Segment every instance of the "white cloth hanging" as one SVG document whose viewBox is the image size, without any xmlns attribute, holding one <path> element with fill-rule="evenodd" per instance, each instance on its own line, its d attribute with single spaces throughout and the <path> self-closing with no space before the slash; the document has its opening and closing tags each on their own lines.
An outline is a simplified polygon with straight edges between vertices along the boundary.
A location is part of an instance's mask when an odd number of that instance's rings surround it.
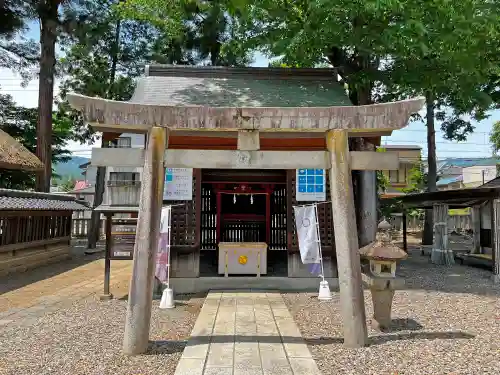
<svg viewBox="0 0 500 375">
<path fill-rule="evenodd" d="M 298 240 L 301 259 L 304 264 L 321 263 L 321 256 L 320 247 L 317 229 L 317 224 L 316 209 L 314 205 L 308 205 L 304 206 L 295 206 L 294 209 Z"/>
<path fill-rule="evenodd" d="M 156 259 L 156 265 L 155 276 L 163 283 L 169 280 L 170 245 L 171 211 L 171 206 L 167 206 L 162 208 L 160 225 L 158 251 Z"/>
</svg>

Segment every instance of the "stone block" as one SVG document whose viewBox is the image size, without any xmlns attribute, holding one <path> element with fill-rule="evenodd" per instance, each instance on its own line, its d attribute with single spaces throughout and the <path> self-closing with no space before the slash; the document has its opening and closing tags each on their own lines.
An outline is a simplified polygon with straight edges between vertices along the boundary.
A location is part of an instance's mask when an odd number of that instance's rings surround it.
<svg viewBox="0 0 500 375">
<path fill-rule="evenodd" d="M 372 300 L 374 313 L 372 323 L 373 328 L 377 330 L 383 331 L 390 327 L 391 321 L 391 316 L 392 302 L 394 294 L 394 289 L 389 289 L 383 290 L 371 289 Z"/>
<path fill-rule="evenodd" d="M 292 368 L 294 374 L 320 375 L 322 375 L 317 366 L 315 362 L 312 358 L 290 358 L 290 364 Z"/>
<path fill-rule="evenodd" d="M 210 346 L 206 366 L 209 367 L 233 367 L 234 351 L 234 342 L 231 343 L 212 343 Z"/>
<path fill-rule="evenodd" d="M 176 368 L 175 375 L 203 375 L 203 370 L 205 359 L 182 358 L 181 358 Z"/>
</svg>

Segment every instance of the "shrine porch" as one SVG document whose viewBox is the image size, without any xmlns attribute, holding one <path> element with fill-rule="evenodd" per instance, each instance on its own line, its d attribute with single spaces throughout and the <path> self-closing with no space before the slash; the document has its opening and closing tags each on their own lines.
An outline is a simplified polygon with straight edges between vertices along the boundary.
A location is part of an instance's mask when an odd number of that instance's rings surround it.
<svg viewBox="0 0 500 375">
<path fill-rule="evenodd" d="M 317 277 L 263 277 L 257 278 L 254 276 L 240 276 L 220 277 L 217 276 L 213 277 L 173 278 L 169 281 L 176 294 L 189 294 L 193 293 L 206 292 L 210 290 L 246 290 L 250 289 L 261 290 L 278 290 L 281 292 L 318 292 L 320 279 Z M 327 277 L 327 280 L 331 289 L 338 289 L 338 278 Z"/>
</svg>

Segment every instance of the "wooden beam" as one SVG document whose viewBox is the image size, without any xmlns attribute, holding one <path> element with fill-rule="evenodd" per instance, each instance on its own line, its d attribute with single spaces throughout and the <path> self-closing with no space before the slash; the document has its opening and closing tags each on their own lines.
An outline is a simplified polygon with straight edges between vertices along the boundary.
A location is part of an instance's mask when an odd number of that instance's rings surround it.
<svg viewBox="0 0 500 375">
<path fill-rule="evenodd" d="M 348 347 L 357 348 L 365 346 L 367 342 L 366 314 L 365 309 L 360 261 L 353 193 L 348 144 L 348 135 L 346 131 L 333 130 L 327 133 L 327 147 L 330 153 L 331 162 L 330 177 L 330 183 L 334 231 L 340 293 L 341 314 L 343 319 L 344 339 L 344 345 Z"/>
<path fill-rule="evenodd" d="M 99 167 L 142 167 L 144 164 L 145 150 L 141 148 L 93 148 L 91 155 L 91 165 Z"/>
<path fill-rule="evenodd" d="M 164 155 L 165 165 L 171 168 L 191 168 L 232 169 L 296 169 L 309 168 L 328 169 L 332 166 L 327 151 L 264 151 L 220 150 L 166 150 Z M 112 149 L 94 148 L 92 152 L 91 164 L 95 166 L 136 167 L 142 167 L 144 159 L 144 150 L 137 148 L 116 148 Z M 397 153 L 381 153 L 365 151 L 350 151 L 351 170 L 393 170 L 398 169 L 399 163 Z"/>
<path fill-rule="evenodd" d="M 323 169 L 329 167 L 329 162 L 327 158 L 327 153 L 323 151 L 298 151 L 294 152 L 272 151 L 239 151 L 217 150 L 169 150 L 165 155 L 165 165 L 174 168 L 198 168 L 235 169 L 288 169 L 319 168 Z"/>
<path fill-rule="evenodd" d="M 128 299 L 128 304 L 123 345 L 123 349 L 126 354 L 140 354 L 146 352 L 148 344 L 153 292 L 156 255 L 157 251 L 165 174 L 165 169 L 163 163 L 164 151 L 167 144 L 167 132 L 165 128 L 153 127 L 148 137 L 148 144 L 145 156 L 139 208 L 138 222 L 136 232 L 136 240 L 134 248 L 133 267 Z"/>
<path fill-rule="evenodd" d="M 256 130 L 238 130 L 237 148 L 238 150 L 247 151 L 255 151 L 260 149 L 260 143 L 259 132 Z"/>
<path fill-rule="evenodd" d="M 412 99 L 398 102 L 358 106 L 296 107 L 215 107 L 196 105 L 175 106 L 132 103 L 96 98 L 70 93 L 66 97 L 73 108 L 82 111 L 86 121 L 97 130 L 113 131 L 112 129 L 123 133 L 147 131 L 154 126 L 158 126 L 188 130 L 197 129 L 203 131 L 233 131 L 249 129 L 277 132 L 281 131 L 300 132 L 325 132 L 331 130 L 346 130 L 353 133 L 370 134 L 377 137 L 383 132 L 400 129 L 407 125 L 409 117 L 420 110 L 425 102 L 423 98 Z"/>
</svg>

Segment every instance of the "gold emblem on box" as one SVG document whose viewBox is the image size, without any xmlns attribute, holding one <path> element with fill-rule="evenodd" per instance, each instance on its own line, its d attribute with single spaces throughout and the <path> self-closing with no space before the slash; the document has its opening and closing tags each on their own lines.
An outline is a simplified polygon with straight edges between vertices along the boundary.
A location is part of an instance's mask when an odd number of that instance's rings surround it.
<svg viewBox="0 0 500 375">
<path fill-rule="evenodd" d="M 246 264 L 248 259 L 247 256 L 243 255 L 242 255 L 240 256 L 239 256 L 238 260 L 239 264 L 244 265 Z"/>
</svg>

